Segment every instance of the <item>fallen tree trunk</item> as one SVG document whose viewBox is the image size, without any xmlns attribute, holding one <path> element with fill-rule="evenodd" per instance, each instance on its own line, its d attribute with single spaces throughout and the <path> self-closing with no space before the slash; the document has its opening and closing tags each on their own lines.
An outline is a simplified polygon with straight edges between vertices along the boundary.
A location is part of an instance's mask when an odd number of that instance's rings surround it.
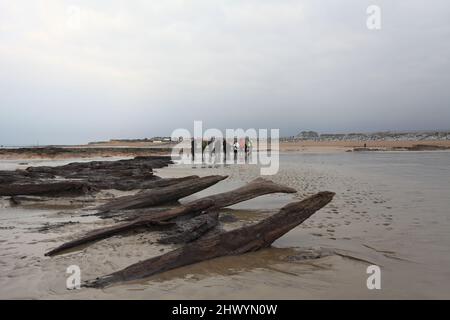
<svg viewBox="0 0 450 320">
<path fill-rule="evenodd" d="M 295 189 L 275 183 L 272 181 L 261 178 L 257 178 L 249 183 L 234 190 L 213 195 L 204 197 L 197 200 L 192 201 L 185 205 L 166 211 L 145 211 L 141 209 L 124 213 L 122 214 L 128 216 L 128 220 L 136 219 L 140 217 L 145 217 L 152 220 L 166 220 L 173 219 L 182 215 L 189 214 L 189 210 L 184 210 L 183 207 L 186 206 L 193 205 L 197 202 L 202 202 L 209 199 L 214 205 L 208 209 L 213 210 L 230 206 L 237 203 L 255 198 L 263 195 L 275 193 L 297 193 Z"/>
<path fill-rule="evenodd" d="M 230 206 L 237 203 L 241 202 L 260 196 L 273 193 L 296 193 L 297 190 L 283 185 L 277 184 L 272 181 L 262 178 L 258 178 L 239 188 L 230 191 L 208 196 L 196 201 L 201 201 L 207 199 L 214 201 L 214 206 L 210 209 L 212 210 Z"/>
<path fill-rule="evenodd" d="M 127 191 L 135 189 L 149 189 L 165 187 L 177 184 L 186 181 L 191 181 L 195 180 L 200 177 L 196 175 L 190 175 L 192 176 L 187 176 L 179 178 L 166 178 L 154 180 L 138 182 L 133 182 L 128 180 L 124 181 L 118 181 L 114 184 L 112 189 L 122 190 L 123 191 Z M 98 185 L 94 184 L 96 186 Z"/>
<path fill-rule="evenodd" d="M 61 181 L 59 182 L 48 182 L 34 183 L 14 184 L 4 185 L 0 186 L 0 196 L 34 195 L 48 196 L 65 195 L 81 195 L 86 194 L 96 189 L 86 183 L 77 181 Z"/>
<path fill-rule="evenodd" d="M 154 211 L 143 214 L 132 221 L 118 224 L 114 226 L 95 230 L 95 234 L 89 234 L 73 241 L 68 242 L 46 253 L 49 256 L 54 255 L 66 250 L 89 242 L 107 238 L 116 234 L 133 229 L 137 228 L 160 221 L 165 221 L 187 215 L 192 214 L 211 209 L 215 210 L 221 208 L 218 206 L 228 206 L 237 203 L 238 199 L 242 201 L 257 197 L 265 194 L 276 193 L 296 193 L 295 189 L 277 184 L 269 180 L 259 178 L 254 180 L 246 185 L 235 190 L 205 197 L 166 211 Z"/>
<path fill-rule="evenodd" d="M 136 195 L 120 197 L 96 208 L 99 214 L 108 212 L 114 210 L 126 210 L 131 209 L 144 208 L 179 200 L 179 199 L 195 193 L 209 187 L 226 178 L 227 176 L 214 175 L 199 178 L 194 180 L 190 179 L 176 184 L 136 194 Z"/>
<path fill-rule="evenodd" d="M 318 210 L 322 208 L 332 200 L 334 193 L 330 192 L 321 192 L 302 201 L 289 204 L 284 207 L 276 214 L 254 225 L 241 228 L 213 236 L 207 237 L 190 243 L 181 248 L 167 253 L 132 265 L 120 271 L 85 282 L 82 286 L 100 288 L 119 282 L 141 279 L 149 276 L 179 267 L 222 256 L 233 255 L 237 255 L 258 250 L 269 246 L 276 240 L 292 229 L 300 224 Z"/>
<path fill-rule="evenodd" d="M 39 196 L 76 196 L 94 192 L 103 189 L 131 190 L 136 189 L 150 189 L 166 187 L 187 181 L 194 181 L 200 177 L 193 175 L 180 178 L 155 179 L 150 181 L 135 181 L 127 180 L 109 181 L 89 182 L 73 180 L 54 181 L 45 181 L 33 182 L 29 179 L 15 183 L 6 183 L 3 185 L 0 184 L 0 196 L 34 195 Z"/>
<path fill-rule="evenodd" d="M 82 237 L 65 243 L 58 247 L 44 254 L 47 256 L 52 256 L 54 255 L 90 242 L 101 240 L 120 233 L 134 229 L 150 226 L 160 225 L 165 223 L 164 221 L 152 219 L 148 219 L 143 217 L 133 221 L 91 231 Z M 204 201 L 180 208 L 172 209 L 178 213 L 182 212 L 191 213 L 204 210 L 212 206 L 213 205 L 212 201 Z"/>
<path fill-rule="evenodd" d="M 86 243 L 96 241 L 112 235 L 116 234 L 118 229 L 116 226 L 111 227 L 103 228 L 101 234 L 95 230 L 86 234 L 83 238 L 77 239 L 66 243 L 44 254 L 47 256 L 51 256 L 68 250 L 72 248 L 77 247 Z M 150 221 L 143 221 L 139 226 L 140 227 L 146 227 L 170 225 L 174 223 L 168 222 Z M 120 226 L 120 232 L 124 232 L 133 229 L 137 229 L 135 228 L 139 227 L 136 224 L 132 226 L 130 225 L 124 224 Z"/>
<path fill-rule="evenodd" d="M 188 176 L 179 178 L 160 178 L 156 176 L 153 176 L 146 179 L 140 178 L 131 177 L 125 178 L 111 178 L 107 179 L 99 177 L 94 179 L 90 178 L 87 180 L 91 185 L 100 190 L 105 189 L 114 189 L 124 191 L 128 191 L 136 189 L 143 189 L 143 190 L 156 188 L 165 187 L 179 183 L 184 181 L 188 181 L 198 179 L 199 177 L 195 175 Z"/>
</svg>

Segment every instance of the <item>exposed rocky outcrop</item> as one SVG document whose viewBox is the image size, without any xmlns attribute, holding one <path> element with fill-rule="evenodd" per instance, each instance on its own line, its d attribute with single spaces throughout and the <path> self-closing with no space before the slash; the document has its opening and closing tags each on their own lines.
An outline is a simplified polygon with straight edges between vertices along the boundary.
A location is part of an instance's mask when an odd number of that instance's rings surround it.
<svg viewBox="0 0 450 320">
<path fill-rule="evenodd" d="M 165 167 L 172 162 L 170 157 L 162 156 L 138 157 L 129 160 L 107 161 L 75 162 L 60 166 L 45 166 L 29 167 L 25 170 L 5 171 L 0 171 L 0 196 L 35 195 L 57 196 L 66 195 L 78 195 L 90 193 L 105 189 L 113 189 L 126 191 L 137 189 L 149 189 L 166 187 L 198 178 L 194 176 L 171 179 L 161 179 L 153 174 L 153 169 Z"/>
</svg>

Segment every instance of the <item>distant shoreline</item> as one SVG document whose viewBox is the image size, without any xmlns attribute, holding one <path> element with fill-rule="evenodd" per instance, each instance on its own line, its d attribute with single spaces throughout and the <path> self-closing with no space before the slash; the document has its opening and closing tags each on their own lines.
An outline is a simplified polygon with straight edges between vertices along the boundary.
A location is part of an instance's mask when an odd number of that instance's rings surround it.
<svg viewBox="0 0 450 320">
<path fill-rule="evenodd" d="M 104 144 L 101 146 L 92 145 L 64 146 L 56 146 L 5 148 L 0 148 L 0 160 L 25 159 L 67 159 L 71 158 L 114 157 L 130 157 L 156 155 L 170 155 L 172 148 L 176 144 L 133 143 L 132 142 L 125 144 Z M 358 151 L 427 151 L 450 150 L 450 140 L 390 141 L 306 141 L 281 141 L 279 147 L 280 152 L 326 153 Z"/>
<path fill-rule="evenodd" d="M 72 158 L 115 157 L 131 157 L 157 155 L 170 155 L 171 148 L 164 147 L 158 148 L 150 148 L 125 146 L 117 147 L 101 147 L 79 146 L 74 146 L 72 147 L 37 147 L 15 148 L 0 148 L 0 160 L 27 159 L 68 159 Z"/>
</svg>

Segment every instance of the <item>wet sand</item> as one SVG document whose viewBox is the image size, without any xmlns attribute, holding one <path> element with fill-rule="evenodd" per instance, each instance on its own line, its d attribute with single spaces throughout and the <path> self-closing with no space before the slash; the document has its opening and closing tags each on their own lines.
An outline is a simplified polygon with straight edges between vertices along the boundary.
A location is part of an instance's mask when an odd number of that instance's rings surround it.
<svg viewBox="0 0 450 320">
<path fill-rule="evenodd" d="M 23 159 L 21 160 L 37 159 L 46 160 L 44 159 L 55 160 L 65 159 L 70 160 L 76 158 L 87 159 L 94 158 L 104 158 L 101 160 L 107 160 L 112 157 L 126 157 L 147 156 L 170 155 L 171 150 L 171 146 L 111 146 L 89 146 L 54 147 L 49 146 L 45 147 L 8 148 L 0 148 L 0 160 L 12 160 Z"/>
<path fill-rule="evenodd" d="M 102 289 L 66 290 L 67 266 L 74 264 L 81 266 L 82 279 L 89 279 L 115 271 L 136 262 L 168 251 L 177 247 L 155 245 L 159 233 L 135 233 L 99 241 L 87 248 L 51 258 L 44 256 L 44 252 L 84 232 L 113 222 L 90 216 L 85 201 L 95 203 L 123 193 L 104 191 L 92 198 L 46 201 L 37 205 L 12 206 L 6 197 L 0 201 L 0 298 L 61 299 L 95 298 L 116 299 L 136 298 L 141 299 L 284 298 L 288 299 L 319 298 L 372 298 L 377 299 L 450 298 L 448 287 L 450 280 L 450 220 L 448 191 L 450 186 L 450 152 L 434 152 L 336 153 L 281 153 L 279 174 L 268 178 L 295 188 L 299 191 L 297 195 L 269 195 L 245 202 L 223 210 L 222 216 L 239 219 L 224 219 L 223 228 L 230 229 L 255 222 L 271 214 L 285 204 L 322 190 L 335 191 L 336 196 L 332 203 L 274 243 L 273 247 L 261 251 L 240 256 L 220 258 L 177 269 L 136 282 L 121 284 Z M 158 175 L 165 177 L 189 175 L 228 174 L 228 179 L 206 190 L 181 200 L 183 202 L 209 194 L 232 189 L 258 176 L 259 168 L 253 165 L 220 166 L 216 168 L 172 165 L 168 168 L 155 170 Z M 368 290 L 366 286 L 366 267 L 371 264 L 380 265 L 382 272 L 382 290 Z M 0 160 L 1 169 L 13 169 L 19 166 L 50 164 L 59 165 L 67 160 L 44 162 L 31 159 L 27 165 L 15 160 Z M 38 231 L 47 223 L 71 222 L 47 231 Z"/>
</svg>

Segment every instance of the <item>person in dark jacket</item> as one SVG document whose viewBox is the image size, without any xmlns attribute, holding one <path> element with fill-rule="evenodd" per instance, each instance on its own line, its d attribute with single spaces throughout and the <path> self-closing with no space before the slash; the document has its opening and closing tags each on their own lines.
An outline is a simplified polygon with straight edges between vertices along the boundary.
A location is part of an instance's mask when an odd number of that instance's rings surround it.
<svg viewBox="0 0 450 320">
<path fill-rule="evenodd" d="M 224 157 L 224 162 L 226 162 L 227 158 L 227 143 L 225 138 L 223 138 L 222 145 L 222 150 Z"/>
</svg>

